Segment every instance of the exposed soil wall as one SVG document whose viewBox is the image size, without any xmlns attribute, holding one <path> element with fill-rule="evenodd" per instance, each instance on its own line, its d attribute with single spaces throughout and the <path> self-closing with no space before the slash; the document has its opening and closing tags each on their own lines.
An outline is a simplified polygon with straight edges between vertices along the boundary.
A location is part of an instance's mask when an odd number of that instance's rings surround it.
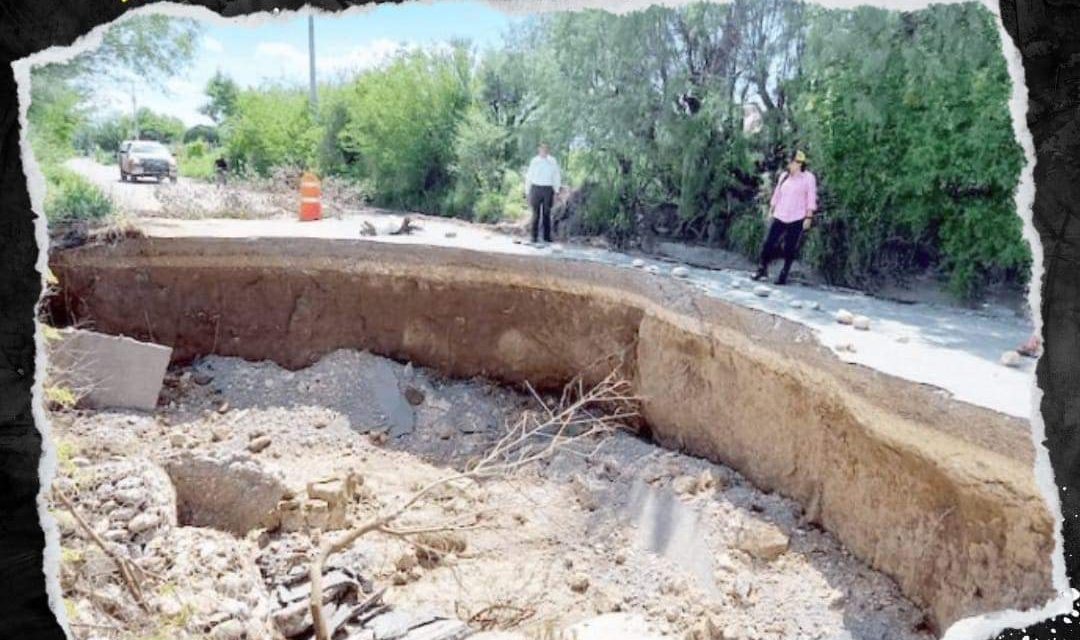
<svg viewBox="0 0 1080 640">
<path fill-rule="evenodd" d="M 107 332 L 170 344 L 179 361 L 210 353 L 273 360 L 291 369 L 307 365 L 334 349 L 352 347 L 437 368 L 453 376 L 482 376 L 552 388 L 585 370 L 591 379 L 604 374 L 614 358 L 624 362 L 644 403 L 645 418 L 660 442 L 734 466 L 762 487 L 794 497 L 807 507 L 808 516 L 836 534 L 854 553 L 895 578 L 909 597 L 927 608 L 938 628 L 984 611 L 1035 606 L 1049 598 L 1052 522 L 1032 478 L 1032 445 L 1024 422 L 951 400 L 938 391 L 839 361 L 800 325 L 703 296 L 679 281 L 603 265 L 347 240 L 295 239 L 134 239 L 115 246 L 86 247 L 54 254 L 51 267 L 62 284 L 53 306 L 57 314 Z"/>
</svg>

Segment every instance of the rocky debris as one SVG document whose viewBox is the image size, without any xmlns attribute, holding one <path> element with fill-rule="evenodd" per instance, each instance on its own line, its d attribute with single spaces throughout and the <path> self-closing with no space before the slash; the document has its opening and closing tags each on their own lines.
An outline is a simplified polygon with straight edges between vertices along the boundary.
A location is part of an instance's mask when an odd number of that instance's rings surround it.
<svg viewBox="0 0 1080 640">
<path fill-rule="evenodd" d="M 226 640 L 236 640 L 269 637 L 270 598 L 258 570 L 252 561 L 253 551 L 247 542 L 218 531 L 188 527 L 177 527 L 153 539 L 147 546 L 147 555 L 154 559 L 153 570 L 161 572 L 164 584 L 173 585 L 170 590 L 158 596 L 155 605 L 160 612 L 180 610 L 184 629 L 195 636 Z"/>
<path fill-rule="evenodd" d="M 757 559 L 769 562 L 777 558 L 788 550 L 789 538 L 775 526 L 764 523 L 755 523 L 757 524 L 743 526 L 738 533 L 735 544 L 736 548 L 748 554 Z"/>
<path fill-rule="evenodd" d="M 164 466 L 176 489 L 177 513 L 182 524 L 209 527 L 241 535 L 268 522 L 286 491 L 281 475 L 245 453 L 216 451 L 211 453 L 185 451 L 165 458 Z"/>
<path fill-rule="evenodd" d="M 426 395 L 419 388 L 410 385 L 405 388 L 404 395 L 407 402 L 414 407 L 423 404 Z"/>
<path fill-rule="evenodd" d="M 151 412 L 156 406 L 172 351 L 170 347 L 124 337 L 112 336 L 79 329 L 66 328 L 58 331 L 59 340 L 49 341 L 50 374 L 54 384 L 85 391 L 80 400 L 85 406 L 99 408 L 127 408 Z"/>
<path fill-rule="evenodd" d="M 769 297 L 773 291 L 770 288 L 764 285 L 758 285 L 754 287 L 753 292 L 756 296 L 761 297 Z"/>
<path fill-rule="evenodd" d="M 855 319 L 855 315 L 849 311 L 841 309 L 836 312 L 835 316 L 836 320 L 839 324 L 852 325 Z"/>
<path fill-rule="evenodd" d="M 870 329 L 870 320 L 867 316 L 861 315 L 856 315 L 852 320 L 851 325 L 856 329 L 865 331 Z"/>
<path fill-rule="evenodd" d="M 689 277 L 689 271 L 686 267 L 678 266 L 672 269 L 671 273 L 673 277 L 680 278 L 685 278 Z"/>
<path fill-rule="evenodd" d="M 645 267 L 645 271 L 652 274 L 656 275 L 660 273 L 660 268 L 655 265 L 649 265 Z"/>
<path fill-rule="evenodd" d="M 636 268 L 641 268 L 645 267 L 646 263 L 643 259 L 638 258 L 634 258 L 632 262 L 632 266 Z"/>
<path fill-rule="evenodd" d="M 1011 350 L 1003 353 L 998 361 L 1004 366 L 1011 367 L 1019 367 L 1022 362 L 1022 356 L 1017 351 Z"/>
<path fill-rule="evenodd" d="M 348 525 L 348 507 L 357 497 L 363 481 L 361 476 L 352 473 L 341 476 L 325 478 L 309 482 L 306 488 L 306 496 L 286 496 L 276 507 L 276 522 L 283 532 L 307 531 L 317 529 L 323 531 L 345 529 Z"/>
<path fill-rule="evenodd" d="M 65 490 L 96 533 L 107 540 L 123 545 L 136 557 L 140 556 L 142 544 L 176 525 L 176 496 L 169 478 L 162 469 L 148 460 L 139 458 L 129 458 L 89 466 L 86 473 L 79 476 L 90 479 L 81 481 L 78 493 Z M 74 522 L 66 519 L 72 516 L 65 511 L 60 511 L 67 516 L 60 523 L 64 536 L 81 537 L 85 534 Z"/>
<path fill-rule="evenodd" d="M 857 636 L 877 636 L 882 628 L 894 630 L 896 640 L 927 640 L 915 626 L 922 614 L 897 594 L 894 584 L 851 559 L 828 534 L 812 526 L 799 533 L 798 550 L 768 565 L 733 547 L 739 528 L 761 521 L 794 528 L 800 510 L 786 498 L 761 494 L 732 470 L 665 450 L 620 432 L 588 459 L 568 452 L 512 481 L 456 482 L 431 494 L 416 522 L 450 520 L 474 513 L 492 513 L 490 525 L 463 532 L 464 554 L 452 544 L 424 560 L 433 566 L 425 570 L 416 549 L 404 553 L 400 540 L 368 536 L 328 560 L 325 576 L 348 567 L 361 587 L 356 604 L 394 583 L 393 612 L 371 610 L 343 624 L 334 640 L 374 640 L 375 632 L 364 618 L 434 607 L 463 619 L 504 598 L 504 585 L 540 566 L 551 571 L 538 593 L 523 585 L 506 603 L 536 610 L 536 619 L 564 620 L 611 611 L 638 613 L 669 638 L 681 637 L 691 625 L 711 614 L 729 638 L 832 636 L 845 625 Z M 331 503 L 340 503 L 348 470 L 364 469 L 346 514 L 357 517 L 398 500 L 476 453 L 467 449 L 474 440 L 482 446 L 531 402 L 529 398 L 480 381 L 452 381 L 427 371 L 352 352 L 331 354 L 310 368 L 289 373 L 275 365 L 212 357 L 214 381 L 202 387 L 189 379 L 161 422 L 120 413 L 81 413 L 59 435 L 97 443 L 135 440 L 169 457 L 168 435 L 175 430 L 192 434 L 193 451 L 244 449 L 250 438 L 271 434 L 288 482 L 280 505 L 296 500 L 304 524 L 297 531 L 254 529 L 243 540 L 217 535 L 257 560 L 267 604 L 260 620 L 271 630 L 247 639 L 280 637 L 272 614 L 283 609 L 275 591 L 302 589 L 317 537 L 334 536 L 308 526 L 304 504 L 323 523 L 332 519 Z M 148 593 L 148 601 L 161 616 L 197 616 L 199 626 L 170 636 L 209 638 L 239 629 L 234 619 L 247 625 L 243 607 L 246 575 L 213 559 L 206 561 L 206 573 L 224 569 L 219 580 L 188 589 Z M 61 584 L 78 609 L 96 611 L 100 606 L 71 586 L 91 574 L 120 586 L 104 593 L 141 615 L 125 592 L 111 560 L 74 534 L 64 534 L 64 551 L 74 544 L 82 557 L 62 563 Z M 415 413 L 415 430 L 397 438 L 377 431 L 386 448 L 377 448 L 358 434 L 381 419 L 372 384 L 395 394 L 395 403 Z M 455 619 L 408 629 L 412 640 L 460 627 Z M 169 551 L 155 546 L 146 569 L 163 574 Z M 728 600 L 729 588 L 745 572 L 746 598 Z M 574 592 L 568 583 L 580 571 L 588 576 L 585 592 Z M 426 399 L 414 407 L 404 395 L 407 385 L 422 391 Z M 849 596 L 837 609 L 833 604 L 834 584 L 844 584 Z M 115 625 L 116 620 L 92 612 L 78 622 Z M 309 614 L 302 602 L 292 613 L 302 625 Z M 435 437 L 440 425 L 457 432 L 447 441 Z M 213 411 L 225 401 L 236 407 L 225 417 Z M 327 596 L 327 609 L 338 609 L 342 595 Z M 676 481 L 690 491 L 679 500 L 672 490 Z M 97 459 L 102 450 L 86 447 L 79 454 Z M 222 428 L 221 444 L 210 443 L 214 427 Z M 140 515 L 135 509 L 118 513 L 126 519 Z M 103 531 L 128 532 L 105 522 Z M 585 495 L 592 511 L 576 506 Z"/>
<path fill-rule="evenodd" d="M 576 593 L 583 593 L 588 590 L 590 583 L 588 574 L 582 572 L 578 572 L 570 576 L 568 580 L 568 585 L 571 590 Z"/>
<path fill-rule="evenodd" d="M 745 606 L 750 603 L 750 599 L 754 589 L 753 576 L 746 572 L 738 574 L 732 584 L 729 593 L 738 603 Z"/>
<path fill-rule="evenodd" d="M 677 494 L 686 495 L 691 495 L 697 493 L 698 489 L 698 478 L 688 475 L 676 477 L 672 482 L 672 488 Z"/>
<path fill-rule="evenodd" d="M 272 443 L 272 437 L 263 435 L 253 438 L 250 440 L 246 448 L 252 453 L 258 453 L 269 447 Z"/>
</svg>

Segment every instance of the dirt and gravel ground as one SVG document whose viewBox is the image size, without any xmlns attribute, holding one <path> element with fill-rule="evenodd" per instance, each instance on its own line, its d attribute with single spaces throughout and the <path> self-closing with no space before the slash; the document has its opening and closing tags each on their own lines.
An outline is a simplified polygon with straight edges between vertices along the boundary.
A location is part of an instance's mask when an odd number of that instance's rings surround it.
<svg viewBox="0 0 1080 640">
<path fill-rule="evenodd" d="M 527 638 L 610 611 L 642 616 L 656 637 L 682 638 L 710 619 L 717 638 L 928 638 L 923 613 L 900 595 L 894 582 L 851 557 L 829 533 L 800 523 L 801 510 L 794 502 L 757 490 L 731 469 L 662 449 L 625 431 L 584 443 L 503 477 L 454 484 L 427 501 L 410 517 L 417 524 L 480 514 L 479 526 L 460 533 L 465 546 L 435 562 L 417 562 L 416 551 L 397 537 L 366 536 L 338 559 L 387 592 L 384 600 L 403 611 L 427 610 L 470 622 L 475 630 L 511 629 Z M 175 520 L 159 466 L 180 455 L 234 457 L 282 479 L 289 495 L 303 494 L 309 482 L 332 476 L 361 478 L 362 488 L 346 516 L 356 522 L 406 498 L 419 487 L 452 472 L 489 447 L 522 412 L 542 410 L 533 396 L 481 381 L 451 381 L 431 372 L 358 351 L 333 352 L 308 369 L 291 372 L 273 365 L 212 356 L 169 375 L 158 410 L 152 414 L 118 411 L 57 413 L 53 417 L 53 437 L 62 452 L 59 485 L 72 496 L 97 532 L 147 567 L 142 582 L 153 612 L 144 615 L 134 607 L 113 567 L 62 510 L 63 581 L 76 638 L 273 637 L 271 594 L 283 575 L 305 566 L 318 533 L 311 528 L 254 530 L 241 537 Z M 156 637 L 146 625 L 161 625 Z"/>
</svg>

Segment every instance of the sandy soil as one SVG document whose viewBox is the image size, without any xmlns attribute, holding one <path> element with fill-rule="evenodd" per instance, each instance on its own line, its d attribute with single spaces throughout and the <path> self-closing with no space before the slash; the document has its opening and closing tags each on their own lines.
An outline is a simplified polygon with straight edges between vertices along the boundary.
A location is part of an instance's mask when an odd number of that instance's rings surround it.
<svg viewBox="0 0 1080 640">
<path fill-rule="evenodd" d="M 416 524 L 482 512 L 482 527 L 466 531 L 467 549 L 430 568 L 415 568 L 403 577 L 398 564 L 413 551 L 399 539 L 367 537 L 356 544 L 357 562 L 376 585 L 391 587 L 386 600 L 405 609 L 424 608 L 472 622 L 475 629 L 511 627 L 533 635 L 547 623 L 567 625 L 600 613 L 619 611 L 642 614 L 656 634 L 679 638 L 708 616 L 727 638 L 927 638 L 924 614 L 901 596 L 893 582 L 850 556 L 828 532 L 800 524 L 801 510 L 794 502 L 757 490 L 731 469 L 661 449 L 627 432 L 593 441 L 505 477 L 458 485 L 424 504 L 412 517 Z M 309 368 L 291 373 L 272 364 L 212 357 L 171 373 L 159 410 L 152 415 L 115 411 L 54 415 L 54 436 L 82 467 L 143 455 L 154 460 L 178 451 L 245 451 L 256 435 L 270 438 L 269 446 L 252 455 L 269 468 L 277 468 L 297 492 L 313 479 L 353 471 L 363 476 L 366 498 L 349 514 L 357 520 L 398 502 L 425 483 L 443 476 L 484 450 L 520 412 L 540 408 L 530 396 L 481 381 L 450 381 L 433 373 L 356 351 L 337 351 Z M 268 584 L 272 573 L 305 557 L 312 547 L 310 532 L 270 532 L 249 549 Z M 127 637 L 88 627 L 76 627 L 76 638 Z M 103 619 L 81 603 L 77 609 L 98 624 Z M 64 546 L 85 544 L 65 535 Z M 767 541 L 782 548 L 761 551 Z"/>
</svg>

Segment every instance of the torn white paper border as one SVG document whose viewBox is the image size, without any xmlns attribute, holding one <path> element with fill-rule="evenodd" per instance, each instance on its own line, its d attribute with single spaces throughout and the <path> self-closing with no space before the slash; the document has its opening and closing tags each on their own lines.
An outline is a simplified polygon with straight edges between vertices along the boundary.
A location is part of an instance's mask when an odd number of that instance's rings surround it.
<svg viewBox="0 0 1080 640">
<path fill-rule="evenodd" d="M 80 53 L 97 47 L 110 25 L 140 14 L 158 14 L 197 19 L 212 24 L 225 24 L 255 27 L 313 12 L 331 15 L 318 9 L 306 8 L 296 11 L 269 11 L 224 19 L 209 9 L 164 2 L 129 10 L 115 22 L 99 26 L 67 47 L 54 46 L 12 63 L 18 89 L 21 156 L 35 218 L 35 235 L 40 249 L 37 264 L 44 292 L 48 260 L 48 232 L 44 213 L 45 180 L 29 146 L 27 112 L 30 100 L 31 67 L 68 61 Z M 1031 434 L 1036 456 L 1034 475 L 1054 521 L 1054 550 L 1051 557 L 1053 587 L 1059 595 L 1040 608 L 1026 611 L 1006 610 L 958 620 L 943 635 L 944 640 L 980 640 L 993 637 L 1006 628 L 1022 628 L 1071 611 L 1079 594 L 1069 588 L 1065 571 L 1061 506 L 1048 452 L 1042 444 L 1046 428 L 1039 410 L 1042 394 L 1033 375 L 1030 392 L 1032 397 Z M 43 401 L 43 379 L 48 366 L 42 329 L 35 323 L 35 378 L 32 390 L 32 413 L 42 437 L 42 455 L 39 465 L 38 513 L 46 539 L 44 555 L 47 594 L 50 606 L 67 635 L 71 636 L 58 578 L 60 554 L 58 528 L 48 509 L 45 496 L 57 469 L 56 451 Z M 1027 92 L 1020 52 L 1002 25 L 999 4 L 991 0 L 978 0 L 994 14 L 1013 89 L 1009 104 L 1015 136 L 1023 148 L 1026 161 L 1015 196 L 1017 211 L 1023 222 L 1023 234 L 1030 246 L 1034 263 L 1030 283 L 1041 283 L 1043 274 L 1041 242 L 1031 220 L 1034 195 L 1033 169 L 1035 161 L 1033 141 L 1026 124 Z M 486 4 L 512 15 L 599 8 L 620 15 L 652 6 L 681 6 L 695 0 L 483 0 Z M 933 4 L 962 2 L 968 0 L 877 0 L 871 3 L 854 0 L 813 0 L 822 7 L 842 9 L 870 6 L 893 10 L 918 10 Z M 1036 332 L 1041 334 L 1041 287 L 1029 286 L 1028 299 Z M 374 10 L 378 4 L 351 7 L 333 15 L 353 15 Z"/>
</svg>

